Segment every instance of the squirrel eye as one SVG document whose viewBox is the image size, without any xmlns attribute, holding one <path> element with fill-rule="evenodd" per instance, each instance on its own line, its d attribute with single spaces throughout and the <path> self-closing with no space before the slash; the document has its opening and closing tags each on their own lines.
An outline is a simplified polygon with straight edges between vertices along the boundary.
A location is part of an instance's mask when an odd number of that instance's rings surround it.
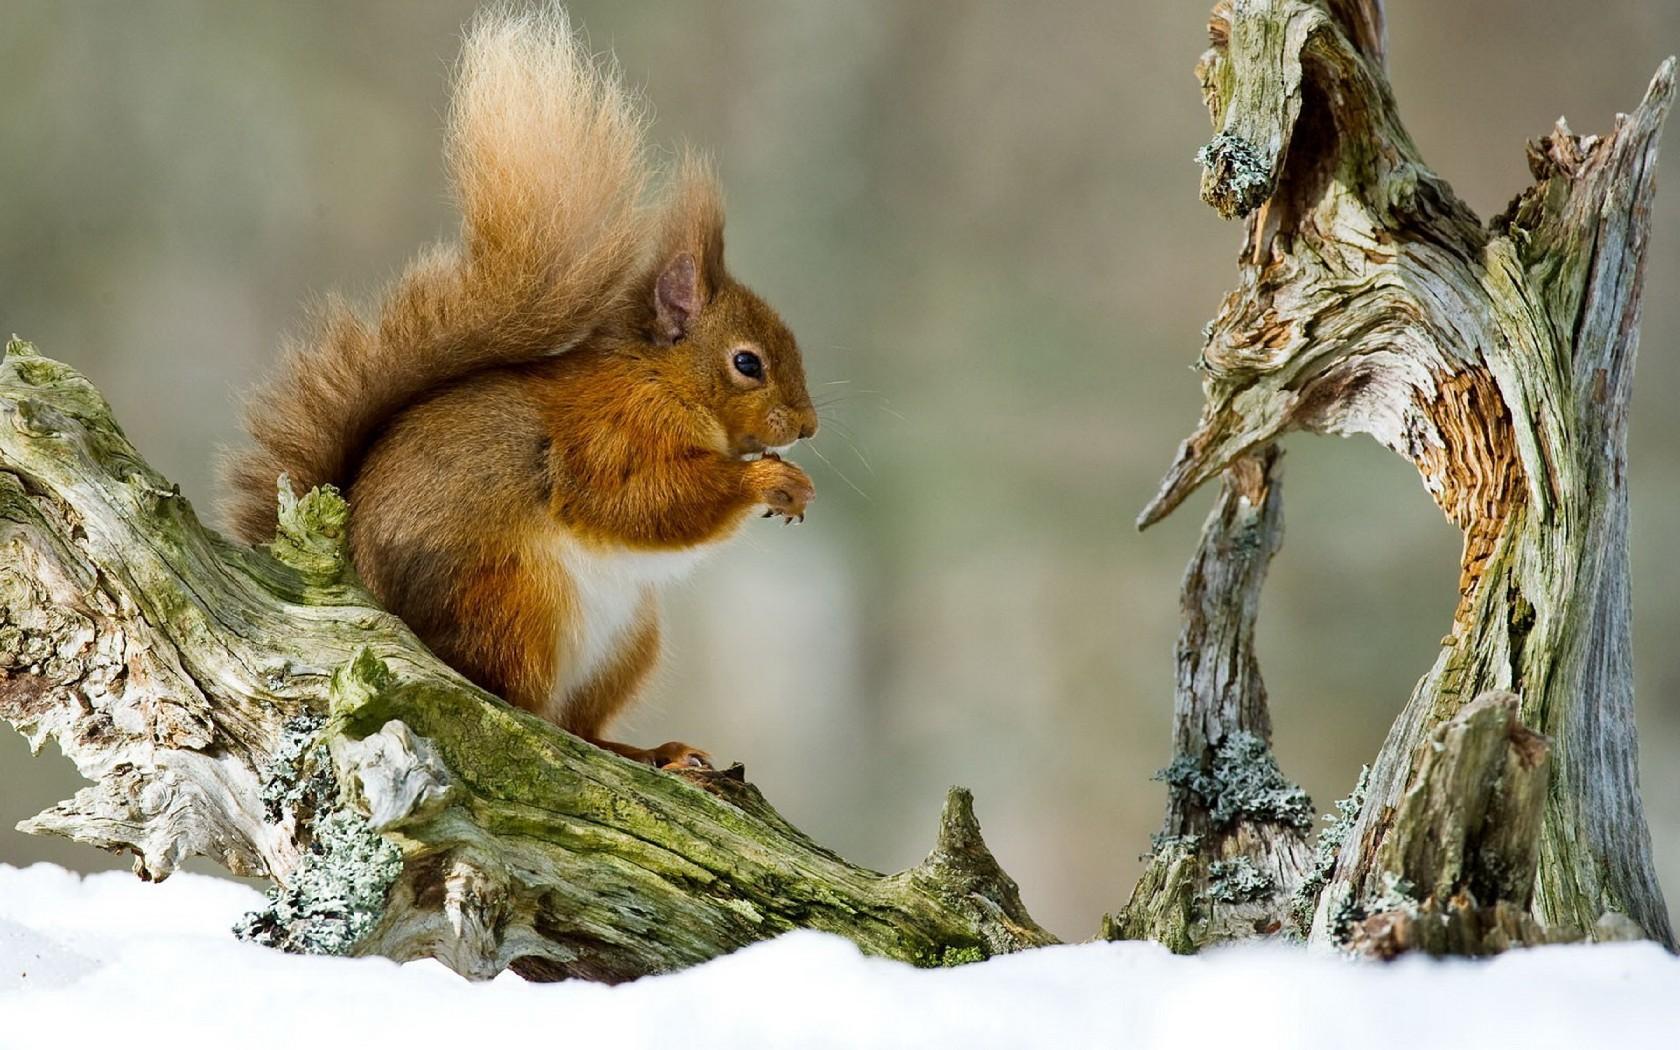
<svg viewBox="0 0 1680 1050">
<path fill-rule="evenodd" d="M 757 380 L 763 378 L 763 364 L 759 355 L 751 351 L 743 350 L 735 353 L 732 359 L 732 364 L 735 370 L 744 377 Z"/>
</svg>

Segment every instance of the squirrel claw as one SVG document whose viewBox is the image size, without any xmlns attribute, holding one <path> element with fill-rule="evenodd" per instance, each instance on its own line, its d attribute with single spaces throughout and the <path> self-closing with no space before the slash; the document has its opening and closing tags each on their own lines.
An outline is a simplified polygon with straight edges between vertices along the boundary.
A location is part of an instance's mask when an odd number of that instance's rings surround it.
<svg viewBox="0 0 1680 1050">
<path fill-rule="evenodd" d="M 763 517 L 783 517 L 788 523 L 803 515 L 814 496 L 814 488 L 809 476 L 797 466 L 767 452 L 764 458 L 748 464 L 745 490 L 751 499 L 764 508 Z"/>
</svg>

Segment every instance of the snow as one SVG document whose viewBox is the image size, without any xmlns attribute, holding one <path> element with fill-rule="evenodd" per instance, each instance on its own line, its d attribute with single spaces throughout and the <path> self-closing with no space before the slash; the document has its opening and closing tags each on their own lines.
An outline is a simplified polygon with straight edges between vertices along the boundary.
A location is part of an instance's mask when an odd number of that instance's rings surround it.
<svg viewBox="0 0 1680 1050">
<path fill-rule="evenodd" d="M 558 1046 L 804 1048 L 1230 1047 L 1245 1050 L 1363 1047 L 1673 1047 L 1680 1028 L 1680 961 L 1651 944 L 1556 947 L 1514 952 L 1487 962 L 1407 960 L 1391 965 L 1357 964 L 1277 944 L 1234 948 L 1183 959 L 1147 943 L 1085 944 L 1045 949 L 948 970 L 926 971 L 863 956 L 844 939 L 810 932 L 794 933 L 679 974 L 609 988 L 585 983 L 531 984 L 509 973 L 481 985 L 466 982 L 432 961 L 398 965 L 385 960 L 292 956 L 234 941 L 228 927 L 262 898 L 247 885 L 183 873 L 155 886 L 118 872 L 83 877 L 46 864 L 20 869 L 0 864 L 0 1048 L 145 1046 L 330 1048 L 416 1039 L 426 1045 L 503 1045 L 511 1038 Z"/>
</svg>

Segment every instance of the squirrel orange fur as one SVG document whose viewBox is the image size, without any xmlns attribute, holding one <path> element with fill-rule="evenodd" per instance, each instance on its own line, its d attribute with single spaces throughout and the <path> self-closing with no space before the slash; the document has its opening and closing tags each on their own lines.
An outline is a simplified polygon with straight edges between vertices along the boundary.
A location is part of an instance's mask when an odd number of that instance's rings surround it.
<svg viewBox="0 0 1680 1050">
<path fill-rule="evenodd" d="M 463 220 L 462 243 L 423 253 L 392 287 L 372 320 L 331 299 L 309 339 L 291 347 L 275 376 L 249 399 L 246 424 L 254 444 L 226 461 L 227 516 L 233 532 L 251 544 L 273 539 L 279 475 L 301 488 L 333 482 L 348 494 L 352 561 L 365 584 L 442 658 L 478 684 L 596 744 L 656 766 L 705 765 L 705 753 L 676 741 L 651 750 L 609 742 L 601 734 L 642 686 L 659 652 L 657 592 L 758 510 L 800 521 L 814 492 L 810 477 L 775 451 L 816 432 L 817 422 L 794 337 L 772 309 L 725 270 L 721 194 L 709 165 L 685 154 L 662 181 L 644 140 L 644 113 L 616 75 L 585 54 L 558 7 L 515 13 L 500 9 L 481 15 L 469 29 L 454 84 L 446 153 Z"/>
</svg>

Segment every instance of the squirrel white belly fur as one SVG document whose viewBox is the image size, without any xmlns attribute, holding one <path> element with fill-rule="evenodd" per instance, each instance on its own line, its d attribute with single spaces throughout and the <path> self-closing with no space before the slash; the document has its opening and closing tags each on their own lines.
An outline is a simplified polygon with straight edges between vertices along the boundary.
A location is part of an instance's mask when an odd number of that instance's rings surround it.
<svg viewBox="0 0 1680 1050">
<path fill-rule="evenodd" d="M 561 639 L 563 650 L 558 659 L 565 671 L 550 702 L 562 711 L 567 697 L 597 678 L 610 664 L 613 656 L 656 610 L 660 589 L 688 577 L 710 551 L 710 545 L 671 551 L 640 551 L 628 548 L 597 550 L 564 535 L 553 544 L 558 570 L 572 592 L 575 612 Z"/>
</svg>

